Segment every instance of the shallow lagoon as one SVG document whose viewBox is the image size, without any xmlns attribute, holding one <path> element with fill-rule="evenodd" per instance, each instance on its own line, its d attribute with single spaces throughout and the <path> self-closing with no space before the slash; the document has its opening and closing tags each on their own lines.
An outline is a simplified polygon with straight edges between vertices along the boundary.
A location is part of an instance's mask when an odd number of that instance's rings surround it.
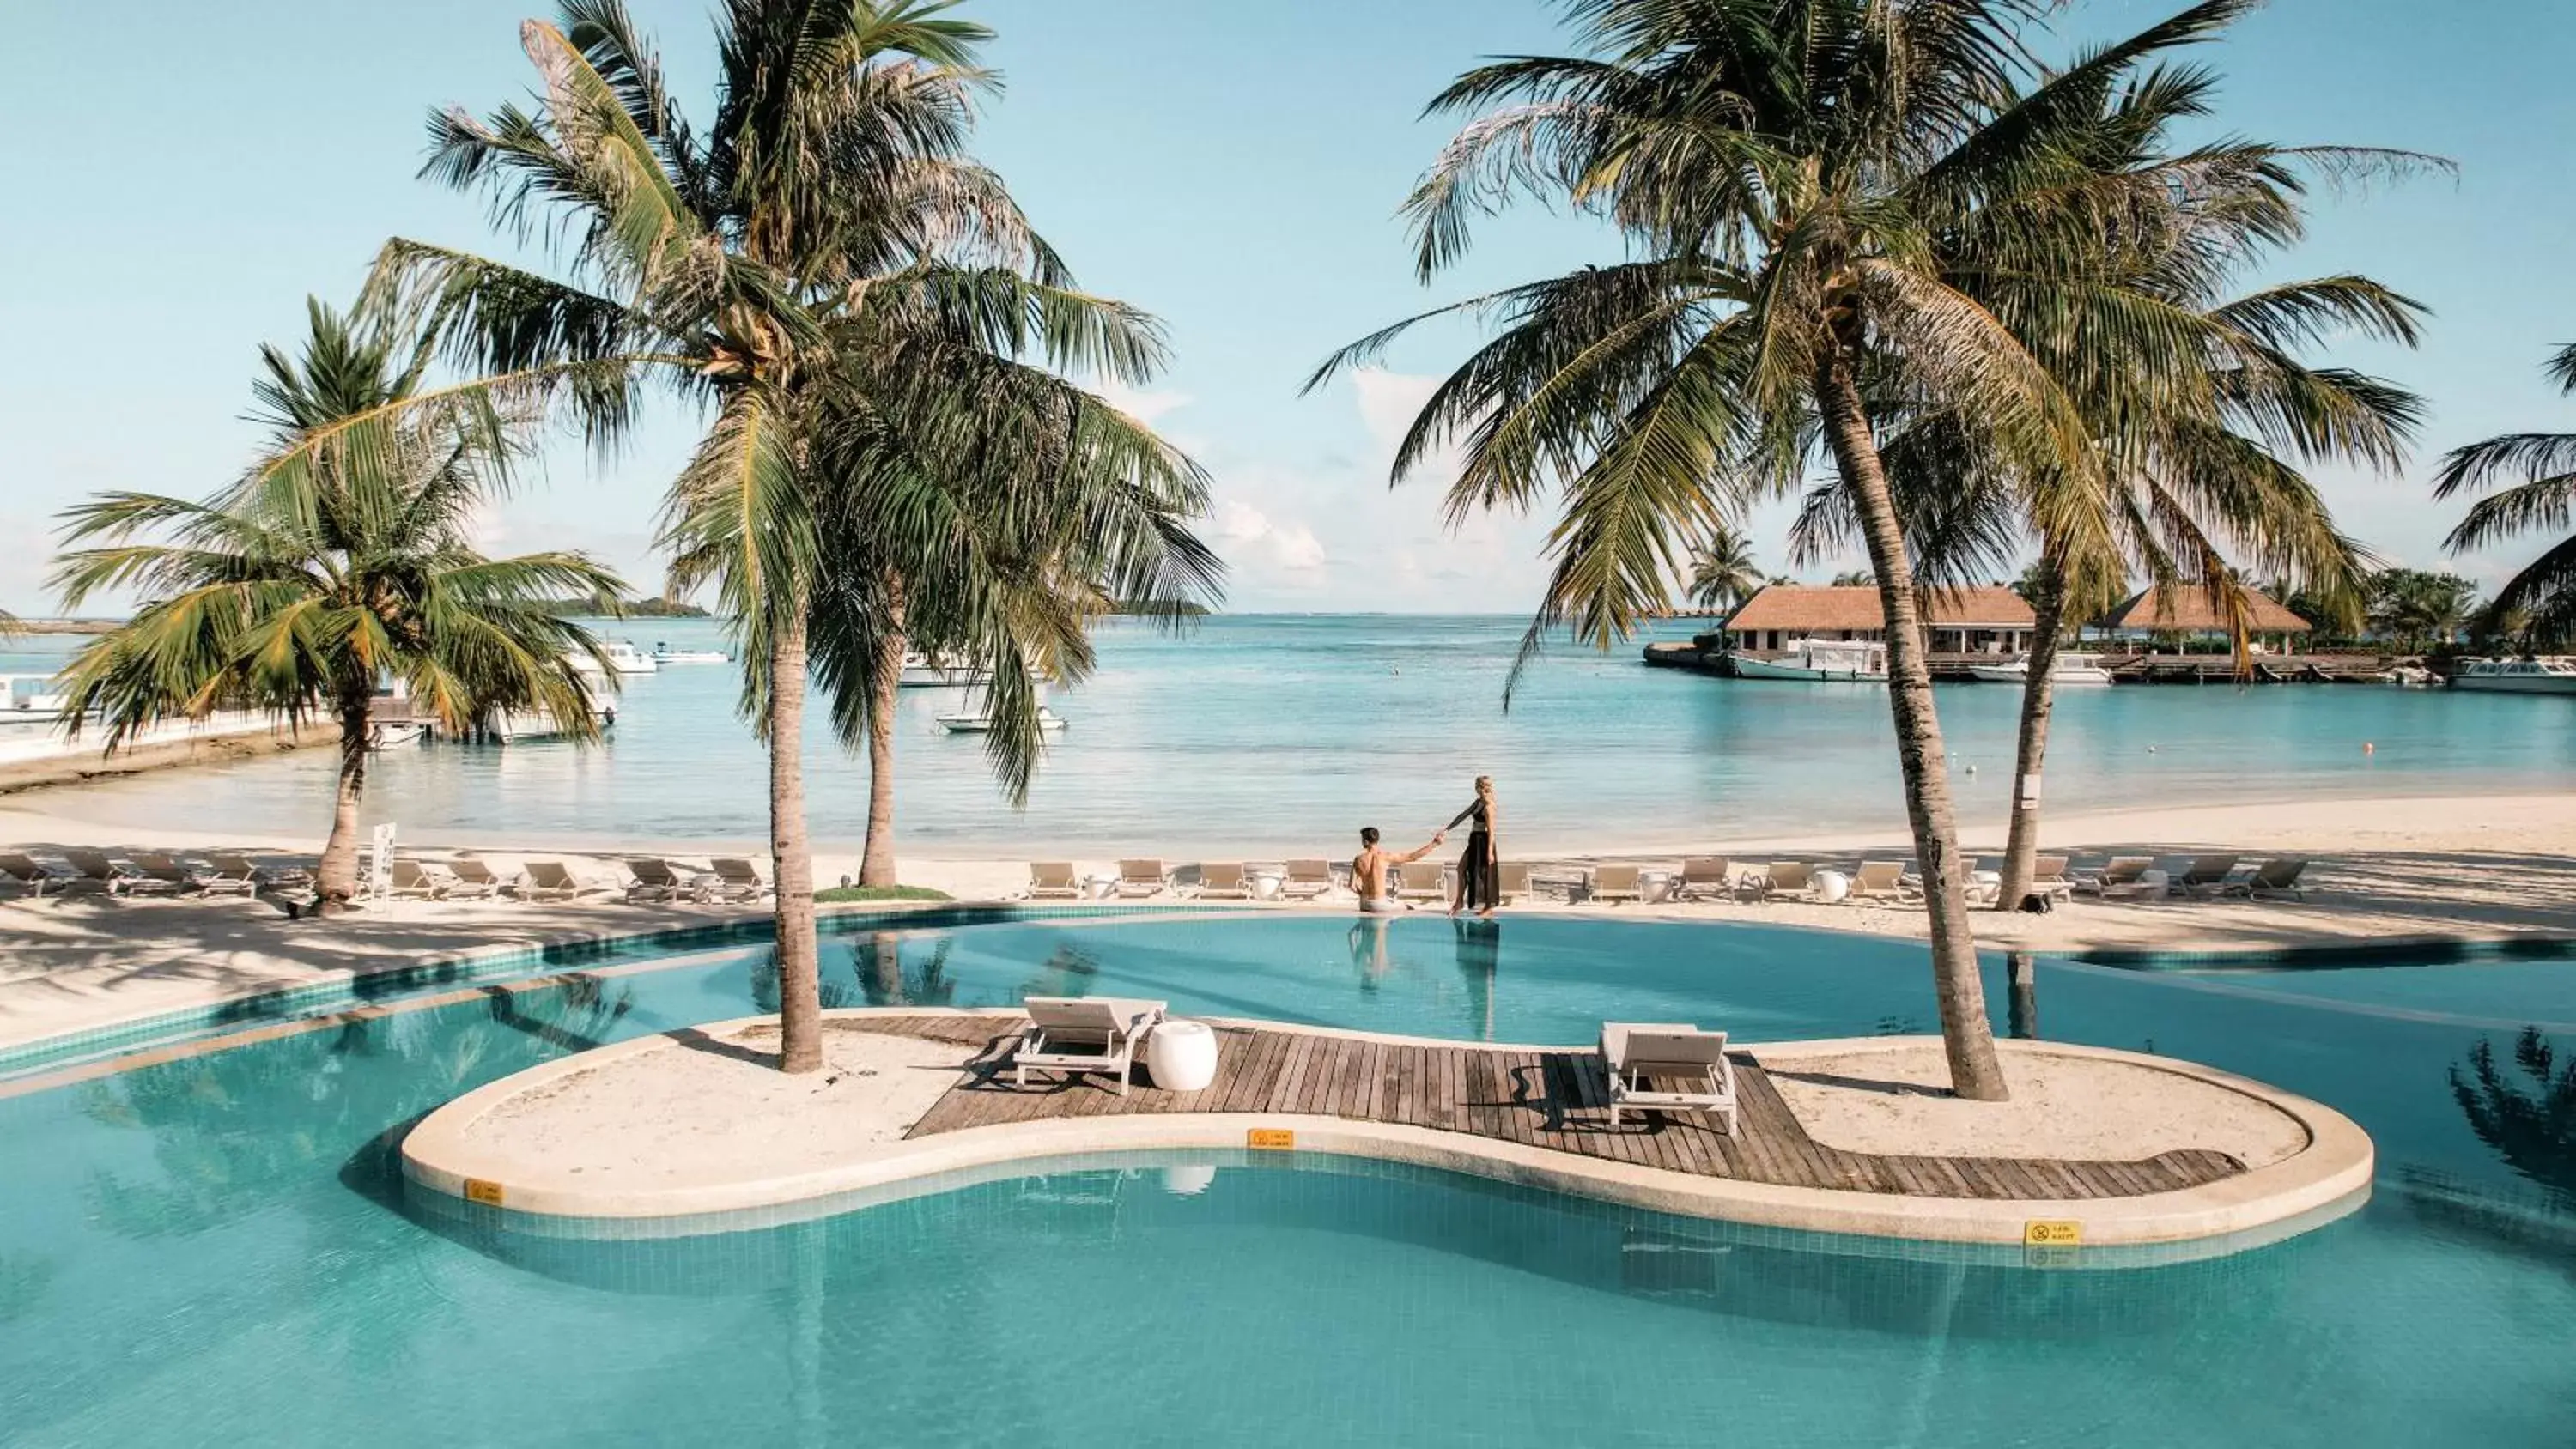
<svg viewBox="0 0 2576 1449">
<path fill-rule="evenodd" d="M 1500 695 L 1522 622 L 1507 618 L 1245 616 L 1216 618 L 1180 638 L 1124 622 L 1101 631 L 1099 673 L 1053 703 L 1068 719 L 1022 815 L 998 799 L 975 739 L 941 733 L 934 716 L 960 707 L 955 690 L 904 691 L 899 762 L 903 848 L 920 855 L 1341 854 L 1360 823 L 1425 836 L 1465 803 L 1475 773 L 1499 778 L 1516 852 L 1617 848 L 1901 826 L 1891 728 L 1883 690 L 1722 680 L 1643 667 L 1632 648 L 1607 656 L 1568 646 L 1544 658 L 1506 714 Z M 2067 690 L 2059 699 L 2047 781 L 2051 809 L 2560 788 L 2576 762 L 2576 710 L 2566 701 L 2363 686 L 2170 687 Z M 752 839 L 764 834 L 765 764 L 734 711 L 739 679 L 731 667 L 690 666 L 628 681 L 621 720 L 608 745 L 408 750 L 383 757 L 370 782 L 369 814 L 420 832 L 531 842 Z M 313 754 L 89 787 L 44 806 L 130 826 L 306 835 L 317 829 L 331 761 Z M 2006 811 L 2018 691 L 1963 683 L 1940 690 L 1960 809 L 1971 824 Z M 864 834 L 866 769 L 822 736 L 819 713 L 809 757 L 809 806 L 816 839 L 846 845 Z M 642 643 L 721 644 L 706 622 L 637 619 L 602 626 Z"/>
</svg>

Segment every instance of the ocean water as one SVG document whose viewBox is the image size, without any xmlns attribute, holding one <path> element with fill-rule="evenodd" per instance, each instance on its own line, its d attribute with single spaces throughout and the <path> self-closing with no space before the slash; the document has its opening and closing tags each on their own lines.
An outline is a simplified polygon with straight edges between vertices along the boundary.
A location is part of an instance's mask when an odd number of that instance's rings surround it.
<svg viewBox="0 0 2576 1449">
<path fill-rule="evenodd" d="M 1001 798 L 975 737 L 944 734 L 934 716 L 963 708 L 962 690 L 904 690 L 899 728 L 899 843 L 917 855 L 1339 854 L 1364 823 L 1409 843 L 1466 804 L 1475 774 L 1496 777 L 1513 851 L 1659 847 L 1759 835 L 1902 828 L 1901 804 L 1885 693 L 1869 687 L 1730 681 L 1643 667 L 1634 645 L 1606 655 L 1564 644 L 1533 669 L 1506 713 L 1502 696 L 1521 621 L 1498 617 L 1220 616 L 1178 635 L 1122 620 L 1100 630 L 1097 674 L 1051 699 L 1070 726 L 1056 738 L 1024 810 Z M 2203 686 L 2066 690 L 2057 703 L 2046 789 L 2052 810 L 2562 788 L 2576 766 L 2576 701 L 2361 686 Z M 409 839 L 495 835 L 558 846 L 614 840 L 741 841 L 765 834 L 764 757 L 737 713 L 733 667 L 692 666 L 628 680 L 612 740 L 591 749 L 564 743 L 407 749 L 384 755 L 371 778 L 368 815 L 400 822 Z M 44 796 L 43 807 L 122 825 L 313 834 L 327 821 L 329 755 L 310 752 L 210 770 L 142 777 Z M 1993 825 L 2008 811 L 2017 690 L 1961 683 L 1939 693 L 1963 818 Z M 807 767 L 811 825 L 819 843 L 851 848 L 864 834 L 866 767 L 830 739 L 815 711 Z M 720 630 L 705 621 L 632 620 L 603 626 L 640 642 L 721 648 Z M 64 653 L 64 640 L 24 640 L 5 667 L 28 669 Z M 1684 638 L 1696 625 L 1674 622 L 1647 637 Z"/>
<path fill-rule="evenodd" d="M 2565 1446 L 2576 1397 L 2576 1145 L 2547 1104 L 2568 1089 L 2515 1057 L 2518 1038 L 2576 1048 L 2569 960 L 2141 973 L 2039 960 L 2019 998 L 1990 961 L 1997 1030 L 2177 1055 L 2245 1072 L 2328 1102 L 2361 1121 L 2380 1149 L 2374 1198 L 2358 1212 L 2286 1242 L 2215 1260 L 2154 1265 L 2111 1254 L 2079 1269 L 2009 1253 L 1780 1233 L 1637 1212 L 1441 1174 L 1303 1154 L 1169 1154 L 1077 1162 L 790 1227 L 658 1241 L 539 1238 L 440 1211 L 403 1191 L 391 1155 L 408 1123 L 463 1090 L 597 1042 L 775 1008 L 775 966 L 754 949 L 283 1036 L 0 1102 L 0 1444 L 1058 1444 L 1205 1444 L 2163 1446 Z M 1355 937 L 1321 918 L 1162 916 L 1150 921 L 1028 921 L 833 938 L 824 954 L 826 992 L 849 1004 L 1001 1004 L 1032 993 L 1151 991 L 1184 1012 L 1258 1011 L 1358 1028 L 1580 1042 L 1604 1015 L 1723 1023 L 1754 1040 L 1924 1030 L 1933 1008 L 1922 948 L 1752 925 L 1510 920 L 1479 927 L 1410 919 Z"/>
</svg>

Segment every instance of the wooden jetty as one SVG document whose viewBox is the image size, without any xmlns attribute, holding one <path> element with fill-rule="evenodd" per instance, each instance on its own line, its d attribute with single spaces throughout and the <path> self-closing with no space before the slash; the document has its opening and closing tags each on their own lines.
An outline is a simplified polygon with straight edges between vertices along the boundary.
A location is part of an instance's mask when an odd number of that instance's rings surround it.
<svg viewBox="0 0 2576 1449">
<path fill-rule="evenodd" d="M 946 1092 L 906 1135 L 910 1138 L 1057 1118 L 1179 1113 L 1238 1113 L 1331 1117 L 1428 1128 L 1691 1175 L 1784 1186 L 1937 1198 L 2085 1200 L 2131 1197 L 2189 1189 L 2245 1173 L 2246 1166 L 2228 1154 L 2204 1150 L 2171 1151 L 2133 1162 L 1872 1154 L 1844 1151 L 1815 1142 L 1801 1126 L 1761 1067 L 1734 1054 L 1741 1121 L 1732 1137 L 1695 1117 L 1651 1112 L 1614 1130 L 1608 1123 L 1606 1076 L 1593 1051 L 1421 1042 L 1239 1025 L 1217 1025 L 1220 1069 L 1211 1086 L 1195 1092 L 1166 1092 L 1140 1080 L 1124 1097 L 1096 1077 L 1013 1086 L 1006 1067 L 1022 1023 L 988 1014 L 827 1019 L 826 1029 L 900 1035 L 979 1046 L 966 1081 Z"/>
</svg>

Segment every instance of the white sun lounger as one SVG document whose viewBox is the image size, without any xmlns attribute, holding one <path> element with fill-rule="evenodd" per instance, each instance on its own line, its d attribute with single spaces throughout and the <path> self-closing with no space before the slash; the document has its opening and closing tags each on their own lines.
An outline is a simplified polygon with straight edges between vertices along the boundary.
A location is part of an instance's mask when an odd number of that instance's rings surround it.
<svg viewBox="0 0 2576 1449">
<path fill-rule="evenodd" d="M 1738 1121 L 1734 1069 L 1724 1053 L 1727 1033 L 1704 1031 L 1689 1023 L 1605 1023 L 1601 1029 L 1600 1048 L 1610 1085 L 1611 1125 L 1619 1127 L 1623 1110 L 1696 1111 L 1723 1115 L 1724 1130 L 1732 1137 Z"/>
<path fill-rule="evenodd" d="M 57 874 L 22 852 L 0 853 L 0 876 L 27 888 L 33 896 L 41 897 L 48 887 L 67 888 L 69 883 L 66 877 Z"/>
<path fill-rule="evenodd" d="M 453 878 L 448 885 L 448 898 L 453 899 L 496 897 L 506 883 L 486 863 L 473 856 L 458 856 L 447 865 Z"/>
<path fill-rule="evenodd" d="M 2219 893 L 2254 899 L 2270 898 L 2284 895 L 2303 900 L 2304 896 L 2299 880 L 2308 862 L 2304 857 L 2272 858 L 2263 862 L 2246 878 L 2229 883 Z"/>
<path fill-rule="evenodd" d="M 1197 893 L 1201 898 L 1253 899 L 1253 888 L 1242 862 L 1210 862 L 1200 866 L 1200 882 Z"/>
<path fill-rule="evenodd" d="M 604 892 L 606 887 L 586 883 L 574 876 L 561 861 L 529 860 L 524 865 L 525 876 L 518 889 L 520 900 L 572 900 L 586 893 Z"/>
<path fill-rule="evenodd" d="M 1162 861 L 1158 859 L 1121 859 L 1119 863 L 1119 878 L 1116 892 L 1121 896 L 1149 897 L 1160 894 L 1169 886 L 1169 878 Z"/>
<path fill-rule="evenodd" d="M 1032 899 L 1079 899 L 1084 893 L 1084 883 L 1078 875 L 1074 863 L 1066 861 L 1031 862 L 1028 897 Z"/>
<path fill-rule="evenodd" d="M 123 893 L 152 893 L 177 890 L 175 885 L 113 861 L 101 851 L 75 848 L 63 852 L 65 858 L 78 873 L 81 881 L 94 884 L 112 895 Z"/>
<path fill-rule="evenodd" d="M 2140 885 L 2140 877 L 2154 865 L 2154 856 L 2114 856 L 2101 870 L 2090 872 L 2078 872 L 2071 877 L 2073 892 L 2108 899 L 2115 895 L 2127 896 L 2145 894 L 2148 890 Z"/>
<path fill-rule="evenodd" d="M 683 894 L 698 894 L 693 881 L 680 875 L 665 859 L 652 857 L 632 857 L 625 862 L 634 879 L 625 889 L 625 897 L 629 903 L 648 900 L 670 901 L 679 899 Z"/>
<path fill-rule="evenodd" d="M 1111 997 L 1028 997 L 1024 1002 L 1030 1021 L 1012 1055 L 1016 1086 L 1026 1087 L 1029 1070 L 1056 1071 L 1069 1079 L 1086 1072 L 1116 1073 L 1120 1096 L 1127 1094 L 1135 1048 L 1144 1035 L 1165 1018 L 1167 1002 Z"/>
<path fill-rule="evenodd" d="M 1588 899 L 1598 903 L 1642 902 L 1642 868 L 1632 864 L 1605 864 L 1594 868 Z"/>
<path fill-rule="evenodd" d="M 714 858 L 709 863 L 714 879 L 708 889 L 713 898 L 728 902 L 757 901 L 772 893 L 772 886 L 760 874 L 754 862 L 745 858 Z"/>
<path fill-rule="evenodd" d="M 273 881 L 270 876 L 243 856 L 234 854 L 210 853 L 206 858 L 209 868 L 200 878 L 200 887 L 208 895 L 231 893 L 253 896 Z"/>
<path fill-rule="evenodd" d="M 1814 868 L 1810 863 L 1795 861 L 1776 861 L 1769 864 L 1765 873 L 1757 879 L 1756 890 L 1764 898 L 1808 895 L 1812 893 Z"/>
<path fill-rule="evenodd" d="M 1330 861 L 1319 859 L 1297 859 L 1286 861 L 1286 876 L 1280 894 L 1290 899 L 1311 899 L 1328 894 L 1337 888 Z"/>
<path fill-rule="evenodd" d="M 393 897 L 431 900 L 444 899 L 449 888 L 446 881 L 430 872 L 420 863 L 412 859 L 397 858 L 392 862 L 390 892 Z"/>
<path fill-rule="evenodd" d="M 2076 885 L 2068 873 L 2068 858 L 2064 856 L 2040 856 L 2035 859 L 2032 886 L 2033 891 L 2052 900 L 2071 900 Z"/>
<path fill-rule="evenodd" d="M 1499 862 L 1498 867 L 1498 904 L 1512 904 L 1535 893 L 1531 867 L 1527 862 Z"/>
<path fill-rule="evenodd" d="M 2195 858 L 2187 869 L 2172 881 L 2172 893 L 2197 898 L 2212 897 L 2222 893 L 2240 858 L 2234 855 L 2209 855 Z"/>
<path fill-rule="evenodd" d="M 202 889 L 202 882 L 198 873 L 169 854 L 156 852 L 137 852 L 131 859 L 132 868 L 141 875 L 162 883 L 174 891 L 185 893 Z"/>
<path fill-rule="evenodd" d="M 1446 866 L 1438 861 L 1401 862 L 1397 868 L 1396 895 L 1401 900 L 1443 901 L 1447 899 Z"/>
<path fill-rule="evenodd" d="M 1675 900 L 1700 900 L 1715 897 L 1732 897 L 1736 888 L 1736 880 L 1731 861 L 1724 857 L 1685 857 L 1673 894 Z"/>
<path fill-rule="evenodd" d="M 1904 878 L 1905 864 L 1898 861 L 1862 861 L 1850 883 L 1846 901 L 1892 901 L 1903 902 L 1919 898 L 1919 892 L 1908 887 Z"/>
</svg>

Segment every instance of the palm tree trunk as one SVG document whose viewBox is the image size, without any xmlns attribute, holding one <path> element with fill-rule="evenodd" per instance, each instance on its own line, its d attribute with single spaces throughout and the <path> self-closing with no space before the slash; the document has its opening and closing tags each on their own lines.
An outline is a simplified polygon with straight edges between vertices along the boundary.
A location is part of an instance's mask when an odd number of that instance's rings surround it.
<svg viewBox="0 0 2576 1449">
<path fill-rule="evenodd" d="M 776 901 L 775 940 L 780 996 L 782 1072 L 814 1072 L 822 1067 L 820 1041 L 819 954 L 815 923 L 811 863 L 801 770 L 802 724 L 807 684 L 806 622 L 801 606 L 789 604 L 773 636 L 770 659 L 768 736 L 773 873 Z"/>
<path fill-rule="evenodd" d="M 1935 708 L 1926 645 L 1900 524 L 1846 350 L 1838 346 L 1818 367 L 1815 386 L 1824 426 L 1842 481 L 1852 497 L 1874 570 L 1886 627 L 1890 698 L 1910 822 L 1926 896 L 1938 1007 L 1954 1095 L 1972 1100 L 2001 1101 L 2008 1096 L 1987 1015 L 1965 897 L 1963 864 L 1958 853 L 1954 812 L 1946 777 L 1946 755 Z"/>
<path fill-rule="evenodd" d="M 334 912 L 347 909 L 357 894 L 358 835 L 368 752 L 369 699 L 362 695 L 340 702 L 341 740 L 333 825 L 317 866 L 317 891 L 321 910 Z"/>
<path fill-rule="evenodd" d="M 887 582 L 887 628 L 878 648 L 878 667 L 867 714 L 870 785 L 868 818 L 859 881 L 862 886 L 891 887 L 899 884 L 893 833 L 895 788 L 894 725 L 902 670 L 908 650 L 905 593 L 902 578 L 889 575 Z"/>
<path fill-rule="evenodd" d="M 2028 666 L 2020 712 L 2012 807 L 2007 845 L 1995 909 L 2014 910 L 2032 888 L 2038 844 L 2040 803 L 2038 792 L 2053 702 L 2052 670 L 2064 616 L 2063 579 L 2051 579 L 2036 608 L 2032 646 L 2026 655 Z"/>
</svg>

